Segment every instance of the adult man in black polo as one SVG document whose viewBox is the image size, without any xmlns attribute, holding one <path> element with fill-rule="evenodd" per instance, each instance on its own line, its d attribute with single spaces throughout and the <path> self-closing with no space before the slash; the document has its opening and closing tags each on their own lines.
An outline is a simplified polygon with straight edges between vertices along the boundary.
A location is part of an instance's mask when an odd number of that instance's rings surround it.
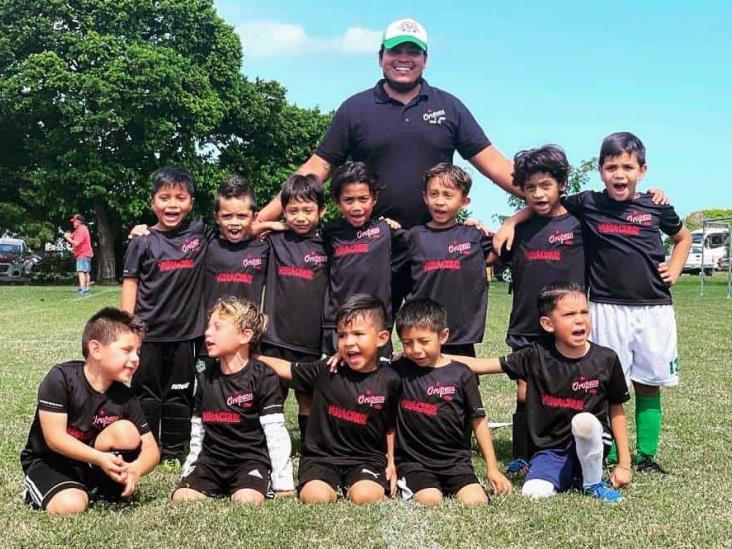
<svg viewBox="0 0 732 549">
<path fill-rule="evenodd" d="M 350 159 L 365 161 L 378 177 L 382 189 L 374 213 L 395 219 L 406 228 L 429 221 L 429 216 L 422 197 L 422 175 L 429 168 L 440 162 L 451 160 L 456 150 L 483 174 L 509 193 L 519 194 L 512 182 L 513 165 L 491 143 L 466 107 L 454 96 L 430 85 L 421 77 L 427 62 L 427 33 L 419 23 L 411 19 L 401 19 L 390 24 L 385 31 L 379 58 L 384 77 L 373 89 L 363 91 L 347 99 L 338 109 L 316 151 L 296 172 L 303 174 L 313 173 L 321 182 L 327 180 L 333 168 Z M 271 220 L 281 215 L 281 205 L 277 197 L 260 212 L 259 220 Z"/>
</svg>

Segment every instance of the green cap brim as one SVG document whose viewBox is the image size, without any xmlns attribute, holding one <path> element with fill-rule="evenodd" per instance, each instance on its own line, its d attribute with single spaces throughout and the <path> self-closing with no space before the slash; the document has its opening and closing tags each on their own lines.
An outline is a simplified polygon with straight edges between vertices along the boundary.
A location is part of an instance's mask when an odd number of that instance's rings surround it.
<svg viewBox="0 0 732 549">
<path fill-rule="evenodd" d="M 383 46 L 387 49 L 391 49 L 399 45 L 407 42 L 412 43 L 416 45 L 426 52 L 427 50 L 427 44 L 419 39 L 412 35 L 400 35 L 388 39 L 383 41 Z"/>
</svg>

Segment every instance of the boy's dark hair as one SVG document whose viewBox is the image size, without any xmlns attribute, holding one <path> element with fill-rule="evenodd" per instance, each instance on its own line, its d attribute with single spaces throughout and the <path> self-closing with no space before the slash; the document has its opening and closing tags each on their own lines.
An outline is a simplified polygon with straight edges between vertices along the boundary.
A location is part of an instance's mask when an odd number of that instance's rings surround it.
<svg viewBox="0 0 732 549">
<path fill-rule="evenodd" d="M 446 312 L 445 308 L 433 300 L 427 299 L 417 299 L 406 302 L 397 313 L 395 320 L 397 334 L 401 337 L 403 330 L 407 328 L 425 328 L 435 332 L 440 333 L 447 328 Z"/>
<path fill-rule="evenodd" d="M 566 184 L 568 180 L 569 173 L 571 168 L 563 149 L 556 145 L 549 144 L 542 147 L 519 151 L 514 157 L 514 163 L 513 184 L 519 188 L 523 189 L 527 180 L 533 175 L 537 173 L 546 173 L 550 175 L 561 185 Z"/>
<path fill-rule="evenodd" d="M 239 199 L 249 198 L 252 206 L 252 211 L 257 211 L 257 200 L 255 191 L 244 177 L 235 173 L 220 185 L 217 191 L 214 204 L 214 211 L 218 212 L 220 208 L 220 200 L 222 199 L 241 198 Z"/>
<path fill-rule="evenodd" d="M 292 201 L 308 201 L 315 202 L 320 210 L 325 207 L 325 193 L 322 183 L 312 174 L 303 175 L 299 174 L 292 174 L 285 182 L 282 187 L 280 198 L 283 209 Z"/>
<path fill-rule="evenodd" d="M 188 170 L 179 166 L 166 166 L 155 170 L 152 175 L 152 179 L 151 196 L 154 196 L 162 188 L 168 186 L 183 186 L 192 197 L 194 193 L 194 184 L 193 177 Z"/>
<path fill-rule="evenodd" d="M 423 175 L 423 190 L 426 191 L 428 182 L 433 178 L 438 178 L 444 184 L 448 186 L 457 188 L 462 192 L 463 196 L 468 196 L 470 190 L 472 185 L 472 180 L 467 171 L 449 162 L 441 162 L 427 170 Z"/>
<path fill-rule="evenodd" d="M 385 329 L 386 323 L 386 309 L 382 301 L 375 297 L 365 294 L 354 294 L 345 301 L 338 309 L 335 318 L 335 323 L 337 327 L 346 326 L 360 316 L 368 318 L 374 323 L 379 331 Z"/>
<path fill-rule="evenodd" d="M 117 339 L 123 334 L 131 332 L 143 337 L 146 329 L 146 324 L 138 317 L 120 309 L 113 307 L 105 307 L 92 316 L 87 322 L 84 329 L 82 337 L 82 352 L 84 359 L 88 358 L 88 345 L 91 340 L 96 340 L 100 342 L 104 345 L 109 345 Z"/>
<path fill-rule="evenodd" d="M 537 305 L 540 316 L 547 316 L 554 311 L 560 299 L 569 294 L 576 293 L 585 294 L 585 289 L 582 285 L 572 282 L 552 282 L 542 287 L 537 297 Z"/>
<path fill-rule="evenodd" d="M 630 155 L 635 154 L 637 160 L 640 166 L 644 166 L 646 162 L 645 156 L 646 152 L 645 146 L 639 138 L 630 132 L 618 132 L 610 135 L 605 138 L 601 146 L 598 165 L 601 169 L 606 158 L 619 156 L 626 152 Z"/>
<path fill-rule="evenodd" d="M 359 183 L 368 185 L 370 193 L 377 194 L 382 188 L 378 182 L 378 178 L 368 167 L 364 162 L 358 161 L 344 164 L 336 170 L 331 179 L 331 195 L 337 202 L 346 185 L 351 184 Z"/>
</svg>

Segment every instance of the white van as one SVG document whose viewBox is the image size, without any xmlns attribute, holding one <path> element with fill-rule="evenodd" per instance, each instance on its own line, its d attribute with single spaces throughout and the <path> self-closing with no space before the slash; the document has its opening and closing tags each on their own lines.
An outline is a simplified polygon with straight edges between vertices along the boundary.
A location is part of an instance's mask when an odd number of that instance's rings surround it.
<svg viewBox="0 0 732 549">
<path fill-rule="evenodd" d="M 692 249 L 683 271 L 685 273 L 698 274 L 702 269 L 702 254 L 705 274 L 711 274 L 712 270 L 718 267 L 720 259 L 727 256 L 730 236 L 729 229 L 725 227 L 707 227 L 705 230 L 698 229 L 691 232 L 692 238 Z"/>
</svg>

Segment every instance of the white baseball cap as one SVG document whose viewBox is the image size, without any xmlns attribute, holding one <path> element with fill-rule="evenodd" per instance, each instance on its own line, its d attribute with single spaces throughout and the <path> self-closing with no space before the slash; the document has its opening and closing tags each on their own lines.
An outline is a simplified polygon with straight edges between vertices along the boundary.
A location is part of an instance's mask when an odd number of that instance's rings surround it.
<svg viewBox="0 0 732 549">
<path fill-rule="evenodd" d="M 409 18 L 403 18 L 395 21 L 389 24 L 384 33 L 382 44 L 386 49 L 391 49 L 403 43 L 410 42 L 415 44 L 426 52 L 428 39 L 426 31 L 422 25 L 413 19 Z"/>
</svg>

